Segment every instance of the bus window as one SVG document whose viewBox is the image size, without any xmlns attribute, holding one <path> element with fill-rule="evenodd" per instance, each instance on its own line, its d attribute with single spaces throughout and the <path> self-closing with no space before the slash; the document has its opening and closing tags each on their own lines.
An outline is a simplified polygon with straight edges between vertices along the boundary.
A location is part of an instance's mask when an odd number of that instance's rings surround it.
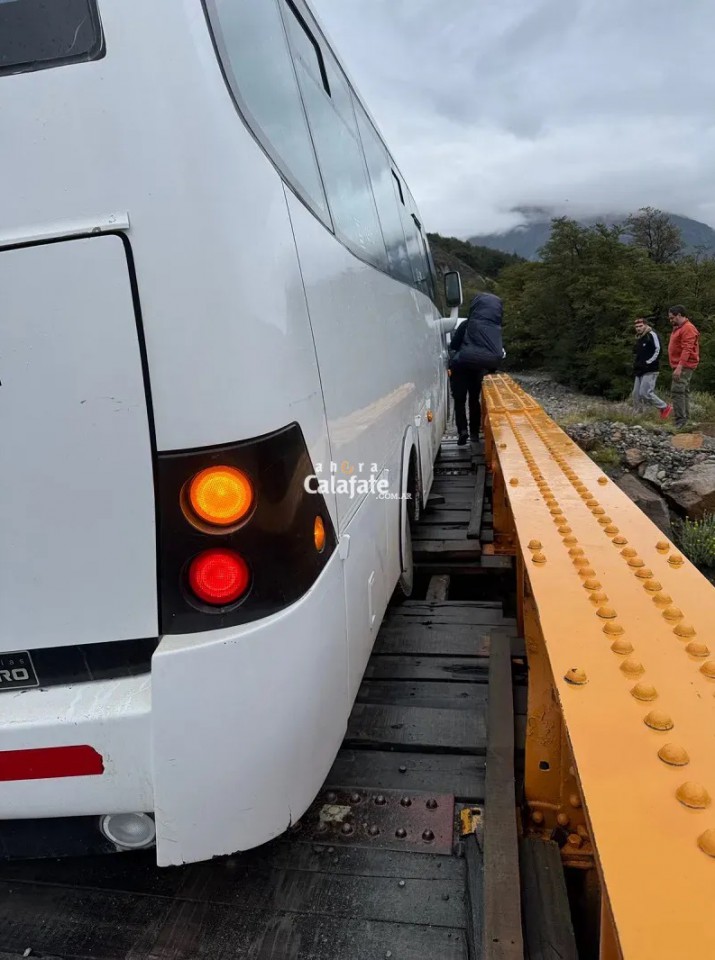
<svg viewBox="0 0 715 960">
<path fill-rule="evenodd" d="M 306 70 L 310 73 L 317 84 L 322 85 L 328 95 L 331 94 L 324 57 L 319 44 L 313 35 L 308 24 L 291 1 L 287 0 L 288 5 L 293 15 L 288 21 L 288 25 L 294 56 L 299 59 Z"/>
<path fill-rule="evenodd" d="M 0 74 L 27 72 L 54 66 L 97 59 L 103 55 L 102 34 L 95 0 L 28 0 L 0 0 Z"/>
<path fill-rule="evenodd" d="M 430 296 L 429 287 L 429 269 L 425 252 L 419 224 L 407 204 L 406 190 L 398 174 L 393 169 L 393 174 L 400 201 L 399 208 L 402 220 L 415 286 L 424 293 Z"/>
<path fill-rule="evenodd" d="M 411 215 L 420 239 L 420 246 L 422 254 L 420 261 L 422 267 L 425 271 L 425 280 L 422 289 L 433 301 L 436 300 L 434 278 L 434 267 L 430 249 L 421 224 L 416 214 L 412 211 Z M 413 210 L 415 209 L 414 201 L 410 194 Z"/>
<path fill-rule="evenodd" d="M 284 8 L 290 41 L 293 49 L 296 68 L 336 234 L 357 254 L 382 269 L 387 271 L 387 256 L 358 134 L 349 87 L 328 49 L 321 49 L 307 21 L 300 15 L 293 2 L 286 2 Z"/>
<path fill-rule="evenodd" d="M 325 222 L 329 220 L 328 210 L 279 10 L 275 0 L 208 0 L 207 5 L 217 48 L 229 86 L 244 117 L 261 143 L 302 197 Z"/>
<path fill-rule="evenodd" d="M 391 166 L 386 150 L 374 127 L 359 102 L 355 101 L 355 109 L 361 138 L 387 250 L 387 255 L 390 272 L 395 278 L 412 284 L 413 278 L 403 228 L 393 186 Z"/>
<path fill-rule="evenodd" d="M 437 305 L 437 271 L 429 243 L 424 231 L 422 228 L 422 234 L 429 270 L 430 278 L 431 298 Z"/>
</svg>

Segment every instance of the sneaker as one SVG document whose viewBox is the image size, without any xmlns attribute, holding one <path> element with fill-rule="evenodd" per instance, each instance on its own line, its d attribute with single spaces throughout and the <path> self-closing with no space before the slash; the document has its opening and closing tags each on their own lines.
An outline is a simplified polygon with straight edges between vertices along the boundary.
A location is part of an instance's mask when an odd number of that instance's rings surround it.
<svg viewBox="0 0 715 960">
<path fill-rule="evenodd" d="M 467 433 L 460 433 L 457 442 L 458 446 L 465 446 L 467 443 L 468 437 Z"/>
<path fill-rule="evenodd" d="M 673 409 L 671 404 L 669 404 L 664 408 L 660 410 L 660 416 L 661 420 L 667 420 L 671 413 Z"/>
</svg>

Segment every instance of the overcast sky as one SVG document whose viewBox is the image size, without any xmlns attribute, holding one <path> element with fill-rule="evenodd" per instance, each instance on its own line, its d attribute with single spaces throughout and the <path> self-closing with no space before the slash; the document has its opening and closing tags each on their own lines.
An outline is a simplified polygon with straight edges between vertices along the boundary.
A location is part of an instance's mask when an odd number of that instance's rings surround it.
<svg viewBox="0 0 715 960">
<path fill-rule="evenodd" d="M 572 215 L 629 211 L 648 204 L 715 224 L 715 2 L 708 0 L 329 0 L 310 1 L 383 133 L 410 186 L 429 231 L 461 236 L 504 230 L 521 221 L 514 207 L 547 206 Z"/>
</svg>

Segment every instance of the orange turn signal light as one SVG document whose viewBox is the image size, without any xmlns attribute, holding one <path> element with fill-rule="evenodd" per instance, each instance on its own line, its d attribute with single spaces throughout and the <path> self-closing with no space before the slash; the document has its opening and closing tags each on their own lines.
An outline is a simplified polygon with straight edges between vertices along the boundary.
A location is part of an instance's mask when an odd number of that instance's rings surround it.
<svg viewBox="0 0 715 960">
<path fill-rule="evenodd" d="M 209 524 L 224 527 L 235 525 L 247 515 L 252 507 L 254 498 L 253 489 L 248 477 L 238 469 L 228 466 L 212 466 L 198 473 L 191 482 L 188 494 L 190 504 L 197 517 Z"/>
<path fill-rule="evenodd" d="M 314 541 L 315 547 L 318 552 L 322 552 L 325 546 L 326 540 L 325 528 L 324 523 L 321 517 L 317 516 L 314 523 Z"/>
</svg>

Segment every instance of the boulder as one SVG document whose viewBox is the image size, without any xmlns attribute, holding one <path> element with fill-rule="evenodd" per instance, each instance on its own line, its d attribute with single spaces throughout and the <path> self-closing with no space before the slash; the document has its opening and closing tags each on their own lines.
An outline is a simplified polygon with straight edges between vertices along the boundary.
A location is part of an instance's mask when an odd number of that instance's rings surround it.
<svg viewBox="0 0 715 960">
<path fill-rule="evenodd" d="M 641 477 L 651 483 L 659 487 L 661 483 L 658 475 L 663 472 L 662 467 L 656 463 L 650 463 L 640 467 L 638 472 Z"/>
<path fill-rule="evenodd" d="M 638 467 L 645 459 L 644 453 L 639 448 L 627 448 L 624 453 L 624 461 L 629 468 L 634 469 Z"/>
<path fill-rule="evenodd" d="M 684 450 L 699 450 L 703 447 L 704 441 L 704 437 L 702 433 L 695 433 L 689 434 L 686 433 L 674 435 L 671 439 L 671 444 L 675 449 Z"/>
<path fill-rule="evenodd" d="M 672 537 L 672 533 L 668 509 L 664 500 L 656 493 L 631 474 L 626 474 L 616 481 L 621 490 L 635 503 L 668 538 Z"/>
<path fill-rule="evenodd" d="M 692 518 L 700 519 L 709 514 L 715 513 L 715 462 L 709 461 L 696 464 L 685 471 L 680 479 L 669 486 L 669 498 Z"/>
</svg>

